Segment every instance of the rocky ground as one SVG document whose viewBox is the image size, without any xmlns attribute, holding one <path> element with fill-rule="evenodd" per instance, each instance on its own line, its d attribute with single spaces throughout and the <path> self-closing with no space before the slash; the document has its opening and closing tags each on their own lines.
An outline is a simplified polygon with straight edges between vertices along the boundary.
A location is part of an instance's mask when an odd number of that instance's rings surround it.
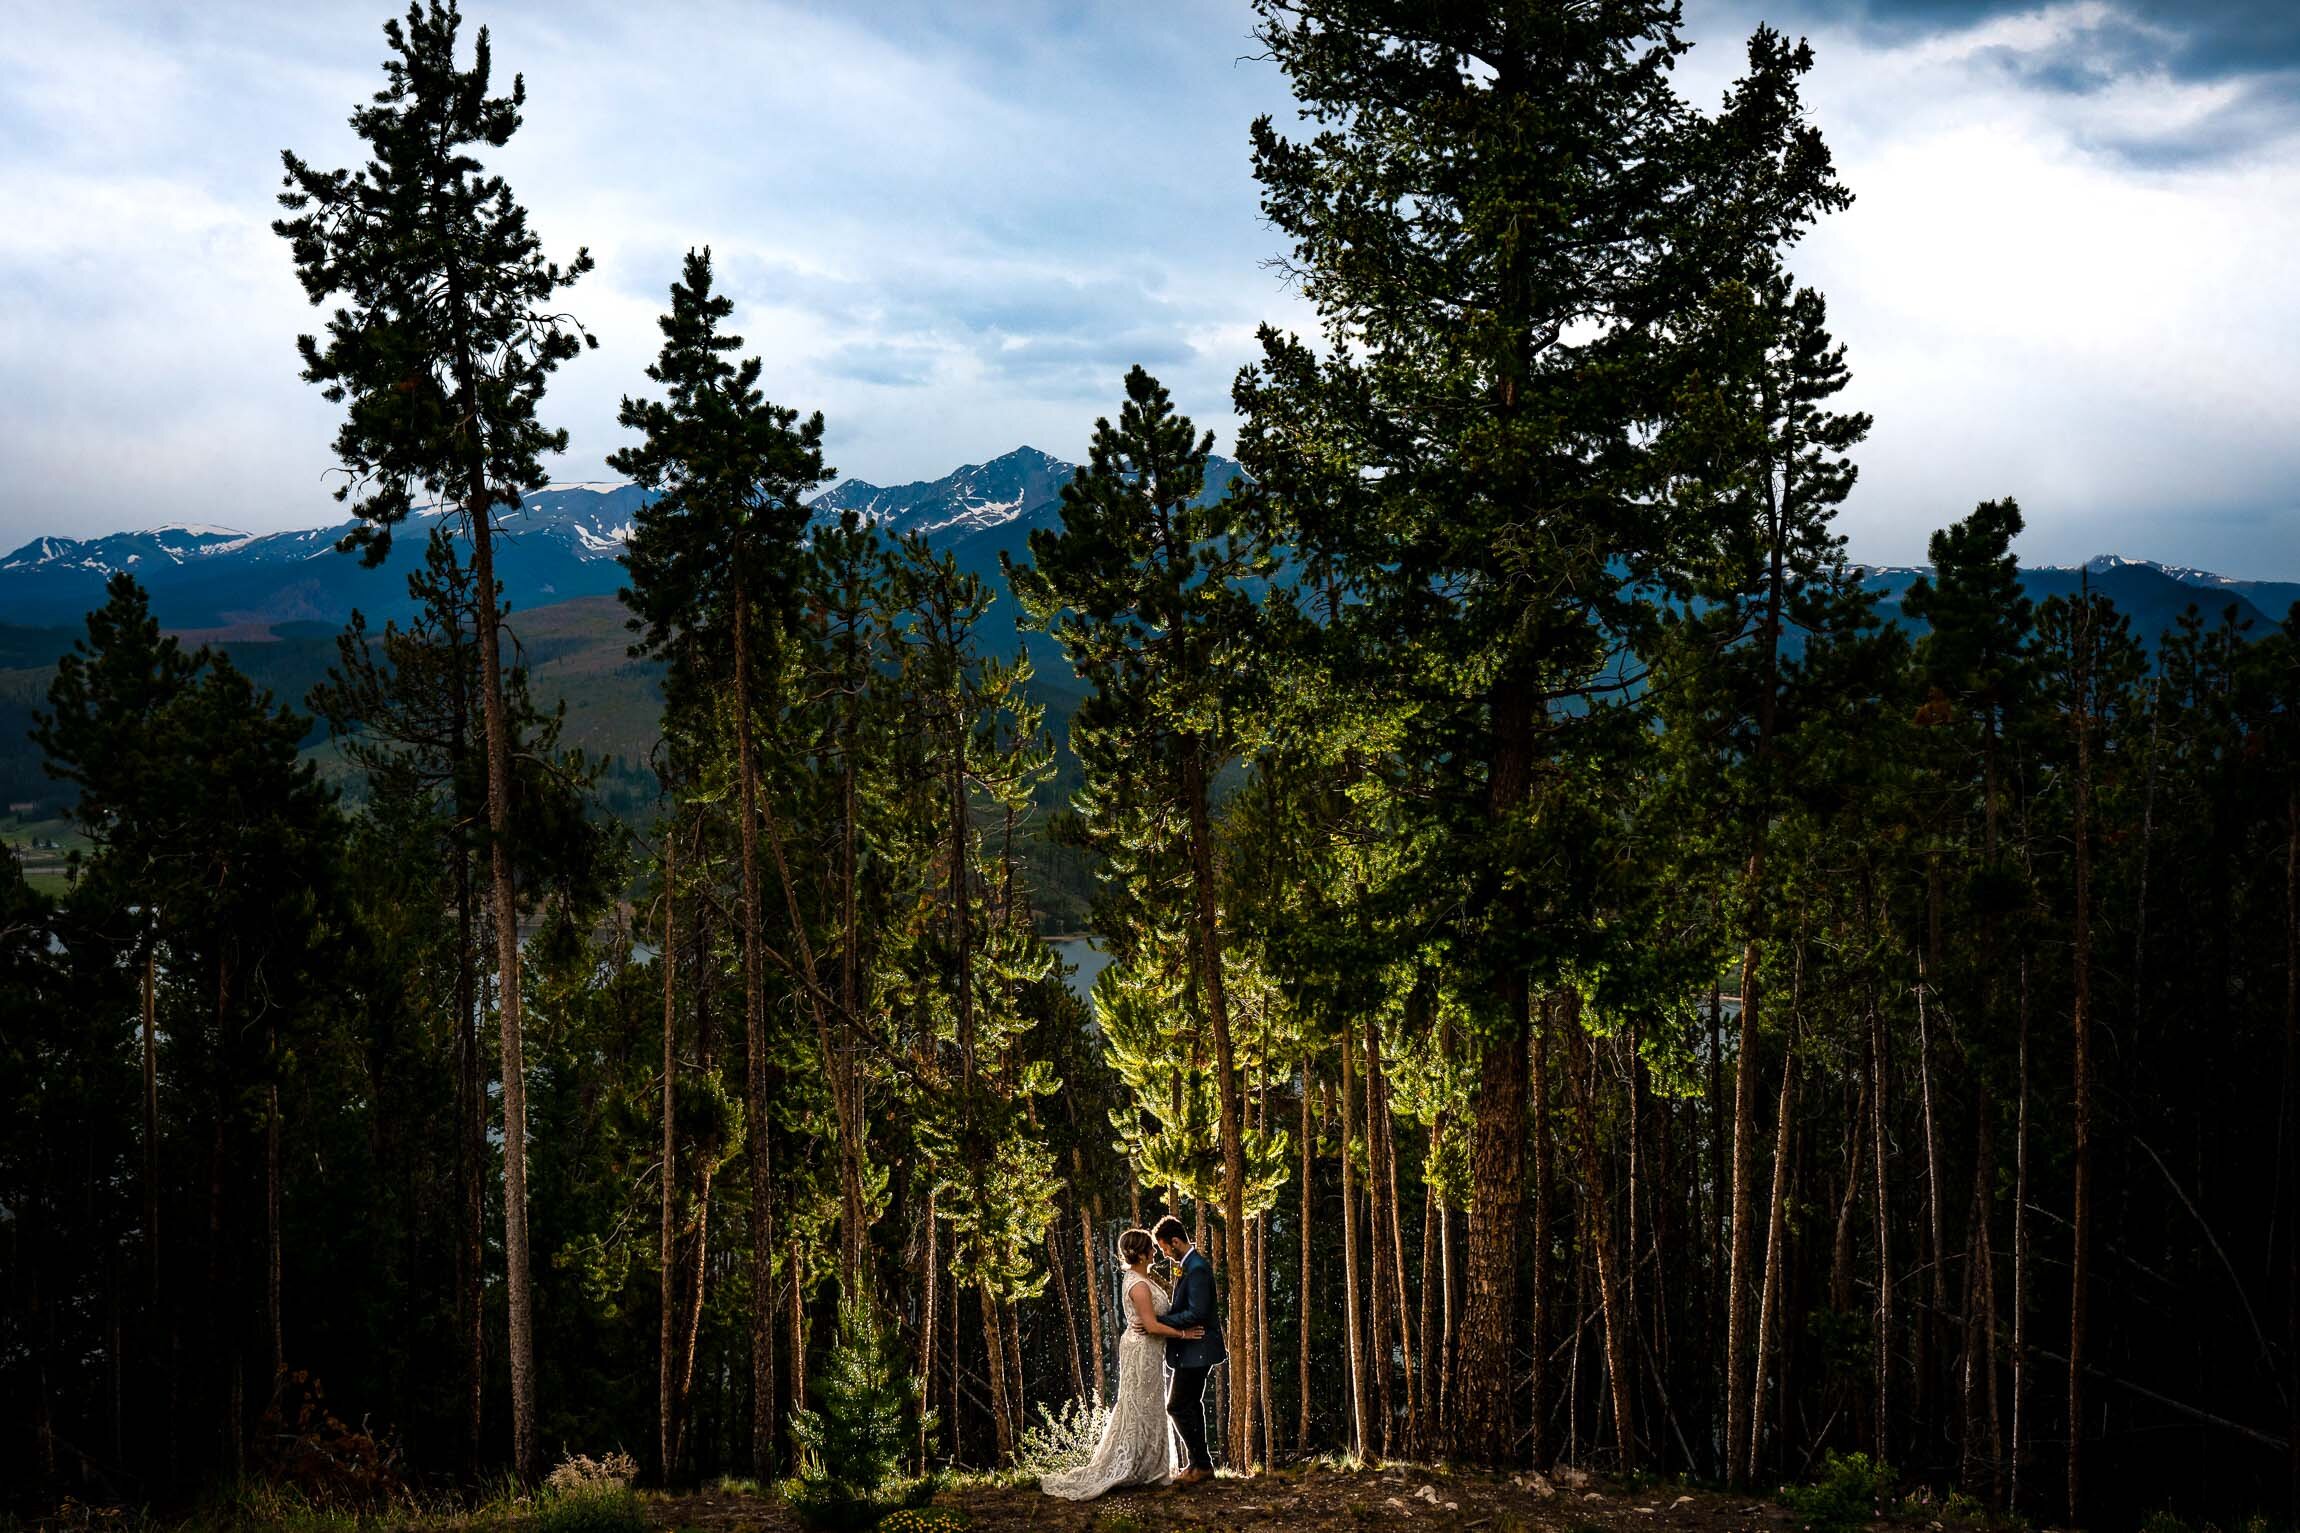
<svg viewBox="0 0 2300 1533">
<path fill-rule="evenodd" d="M 1175 1533 L 1179 1530 L 1298 1529 L 1317 1532 L 1408 1525 L 1493 1533 L 1597 1533 L 1601 1530 L 1651 1530 L 1655 1533 L 1795 1533 L 1799 1522 L 1779 1504 L 1673 1485 L 1628 1485 L 1566 1470 L 1555 1476 L 1500 1476 L 1403 1466 L 1360 1470 L 1311 1464 L 1248 1478 L 1222 1478 L 1193 1487 L 1114 1493 L 1095 1502 L 1071 1504 L 1046 1496 L 1032 1486 L 965 1485 L 943 1491 L 933 1504 L 962 1514 L 971 1533 L 1047 1530 L 1051 1533 Z M 781 1502 L 738 1494 L 709 1492 L 649 1500 L 649 1517 L 660 1528 L 706 1533 L 781 1533 L 798 1525 Z M 1901 1524 L 1923 1530 L 1923 1519 Z"/>
</svg>

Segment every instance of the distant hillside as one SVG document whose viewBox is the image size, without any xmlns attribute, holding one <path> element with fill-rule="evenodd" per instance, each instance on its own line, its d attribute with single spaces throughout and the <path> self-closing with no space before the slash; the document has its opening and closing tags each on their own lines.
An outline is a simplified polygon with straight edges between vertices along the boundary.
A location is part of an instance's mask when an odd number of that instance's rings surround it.
<svg viewBox="0 0 2300 1533">
<path fill-rule="evenodd" d="M 419 566 L 433 513 L 418 511 L 397 531 L 387 564 L 372 570 L 334 546 L 353 524 L 345 520 L 323 528 L 258 535 L 207 525 L 179 524 L 88 539 L 39 538 L 0 558 L 0 611 L 12 625 L 77 627 L 85 611 L 101 603 L 104 584 L 112 572 L 126 568 L 143 584 L 162 623 L 174 630 L 213 631 L 220 638 L 265 638 L 276 624 L 298 621 L 339 628 L 356 606 L 377 623 L 410 612 L 404 576 Z M 530 495 L 522 509 L 505 517 L 496 555 L 499 578 L 517 606 L 616 592 L 622 582 L 621 553 L 644 492 L 626 485 L 564 485 Z"/>
<path fill-rule="evenodd" d="M 2191 605 L 2195 605 L 2208 622 L 2217 622 L 2222 611 L 2230 606 L 2259 633 L 2281 622 L 2300 596 L 2300 582 L 2242 581 L 2194 569 L 2170 567 L 2103 554 L 2078 567 L 2052 566 L 2023 567 L 2020 574 L 2024 591 L 2037 603 L 2051 596 L 2072 597 L 2086 588 L 2107 596 L 2129 619 L 2135 636 L 2151 649 Z M 1901 596 L 1913 581 L 1928 570 L 1918 567 L 1879 567 L 1868 570 L 1863 587 L 1881 594 L 1880 614 L 1917 632 L 1926 626 L 1901 611 Z"/>
<path fill-rule="evenodd" d="M 82 540 L 39 537 L 0 561 L 0 804 L 57 798 L 24 734 L 46 694 L 56 657 L 68 650 L 112 570 L 129 569 L 145 584 L 160 620 L 188 644 L 214 643 L 278 697 L 299 706 L 336 658 L 335 635 L 356 607 L 375 625 L 410 614 L 404 576 L 420 557 L 429 518 L 418 512 L 400 532 L 386 567 L 371 570 L 333 548 L 350 524 L 260 536 L 208 525 L 176 524 Z M 661 681 L 656 667 L 629 658 L 623 608 L 613 595 L 624 581 L 621 554 L 646 495 L 630 484 L 579 484 L 540 491 L 506 521 L 497 561 L 514 609 L 510 627 L 527 654 L 540 697 L 567 702 L 569 742 L 625 764 L 612 797 L 637 795 L 656 740 Z M 1022 629 L 999 565 L 1000 554 L 1026 559 L 1030 532 L 1059 525 L 1059 497 L 1075 466 L 1027 445 L 933 480 L 887 487 L 847 478 L 811 502 L 818 523 L 849 511 L 895 534 L 917 534 L 983 579 L 998 596 L 978 640 L 992 654 L 1027 647 L 1037 669 L 1035 689 L 1061 735 L 1080 698 L 1077 683 L 1050 637 Z M 2038 566 L 2021 571 L 2031 598 L 2072 594 L 2086 583 L 2114 600 L 2149 646 L 2193 603 L 2212 620 L 2229 604 L 2258 631 L 2275 624 L 2300 598 L 2300 582 L 2257 581 L 2103 555 L 2078 568 Z M 1899 601 L 1920 568 L 1874 567 L 1864 577 L 1888 620 L 1907 622 Z M 1242 472 L 1233 461 L 1213 459 L 1205 494 L 1224 494 Z"/>
</svg>

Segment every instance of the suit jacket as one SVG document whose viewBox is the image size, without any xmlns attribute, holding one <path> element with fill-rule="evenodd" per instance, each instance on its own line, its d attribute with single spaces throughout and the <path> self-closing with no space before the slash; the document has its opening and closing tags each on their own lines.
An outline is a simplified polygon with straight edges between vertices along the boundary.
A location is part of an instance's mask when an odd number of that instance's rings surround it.
<svg viewBox="0 0 2300 1533">
<path fill-rule="evenodd" d="M 1163 1323 L 1179 1328 L 1203 1325 L 1206 1334 L 1194 1340 L 1167 1338 L 1165 1344 L 1168 1365 L 1175 1368 L 1210 1367 L 1224 1362 L 1227 1356 L 1217 1304 L 1214 1268 L 1208 1258 L 1194 1247 L 1184 1260 L 1169 1308 L 1158 1317 Z"/>
</svg>

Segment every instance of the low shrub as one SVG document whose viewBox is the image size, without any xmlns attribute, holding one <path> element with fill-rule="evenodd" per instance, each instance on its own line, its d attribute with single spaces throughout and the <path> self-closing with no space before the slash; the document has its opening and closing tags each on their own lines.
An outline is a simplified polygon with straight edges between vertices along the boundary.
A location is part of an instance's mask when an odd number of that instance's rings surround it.
<svg viewBox="0 0 2300 1533">
<path fill-rule="evenodd" d="M 639 1467 L 630 1455 L 617 1451 L 595 1460 L 583 1454 L 568 1457 L 552 1470 L 534 1503 L 535 1533 L 645 1533 L 645 1514 L 631 1486 Z"/>
<path fill-rule="evenodd" d="M 1025 1430 L 1013 1456 L 1012 1468 L 1025 1478 L 1039 1478 L 1081 1466 L 1090 1459 L 1101 1437 L 1108 1410 L 1096 1407 L 1089 1398 L 1075 1397 L 1055 1413 L 1042 1404 L 1037 1406 L 1038 1422 Z"/>
<path fill-rule="evenodd" d="M 1862 1453 L 1842 1455 L 1832 1452 L 1826 1455 L 1819 1478 L 1812 1485 L 1784 1487 L 1779 1498 L 1811 1533 L 1850 1533 L 1865 1526 L 1892 1503 L 1897 1477 L 1891 1466 Z"/>
</svg>

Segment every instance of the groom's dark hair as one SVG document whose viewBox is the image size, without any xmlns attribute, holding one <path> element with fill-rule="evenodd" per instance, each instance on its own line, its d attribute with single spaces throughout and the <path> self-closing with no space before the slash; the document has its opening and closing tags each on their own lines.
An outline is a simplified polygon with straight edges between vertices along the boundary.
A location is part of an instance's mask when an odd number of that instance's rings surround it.
<svg viewBox="0 0 2300 1533">
<path fill-rule="evenodd" d="M 1186 1226 L 1176 1217 L 1169 1215 L 1160 1220 L 1153 1230 L 1153 1237 L 1162 1248 L 1168 1241 L 1179 1240 L 1188 1241 L 1189 1237 Z"/>
</svg>

